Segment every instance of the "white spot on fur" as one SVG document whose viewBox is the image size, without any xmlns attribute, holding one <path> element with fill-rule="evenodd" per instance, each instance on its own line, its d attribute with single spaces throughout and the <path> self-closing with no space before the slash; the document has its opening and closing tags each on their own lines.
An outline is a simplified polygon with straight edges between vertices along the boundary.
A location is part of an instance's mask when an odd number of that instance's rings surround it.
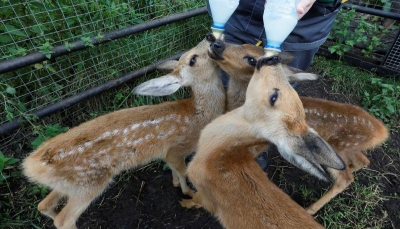
<svg viewBox="0 0 400 229">
<path fill-rule="evenodd" d="M 123 135 L 124 133 L 126 135 L 129 131 L 128 127 L 127 129 L 126 127 L 123 131 Z"/>
<path fill-rule="evenodd" d="M 304 109 L 305 113 L 308 113 L 308 109 Z"/>
<path fill-rule="evenodd" d="M 173 120 L 177 121 L 181 119 L 181 116 L 176 114 L 172 114 L 166 117 L 167 122 L 168 121 Z"/>
<path fill-rule="evenodd" d="M 140 139 L 135 139 L 137 140 L 133 141 L 133 145 L 137 145 L 143 142 L 143 138 L 138 138 Z"/>
<path fill-rule="evenodd" d="M 103 136 L 102 134 L 103 138 L 106 138 L 112 135 L 111 134 L 110 132 L 105 132 L 104 134 L 103 132 Z"/>
<path fill-rule="evenodd" d="M 332 117 L 334 117 L 334 113 L 332 111 L 331 116 Z"/>
<path fill-rule="evenodd" d="M 145 136 L 145 140 L 148 140 L 155 137 L 154 136 L 153 134 L 149 134 Z"/>
<path fill-rule="evenodd" d="M 120 132 L 118 131 L 120 130 L 117 129 L 113 130 L 112 134 L 115 135 L 116 135 Z"/>
<path fill-rule="evenodd" d="M 131 129 L 132 131 L 138 128 L 141 124 L 133 124 L 131 127 Z"/>
<path fill-rule="evenodd" d="M 60 159 L 62 159 L 66 157 L 67 155 L 64 151 L 60 151 L 62 152 L 58 152 L 60 153 L 58 154 Z M 70 154 L 68 153 L 68 155 L 72 155 Z"/>
<path fill-rule="evenodd" d="M 103 155 L 107 153 L 107 150 L 105 149 L 101 149 L 99 152 L 100 155 Z"/>
<path fill-rule="evenodd" d="M 190 121 L 189 117 L 186 116 L 184 119 L 186 123 L 189 123 Z"/>
<path fill-rule="evenodd" d="M 94 144 L 90 141 L 87 142 L 86 143 L 85 141 L 84 146 L 88 148 L 92 146 Z"/>
<path fill-rule="evenodd" d="M 78 148 L 78 152 L 80 153 L 84 152 L 84 147 L 80 146 Z"/>
</svg>

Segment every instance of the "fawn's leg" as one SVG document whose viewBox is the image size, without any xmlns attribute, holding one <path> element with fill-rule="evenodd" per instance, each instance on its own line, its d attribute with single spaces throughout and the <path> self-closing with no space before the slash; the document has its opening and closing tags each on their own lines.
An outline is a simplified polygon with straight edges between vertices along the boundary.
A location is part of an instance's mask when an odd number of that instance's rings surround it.
<svg viewBox="0 0 400 229">
<path fill-rule="evenodd" d="M 342 158 L 346 163 L 346 170 L 342 171 L 334 170 L 332 168 L 332 176 L 336 178 L 335 182 L 325 195 L 324 195 L 316 202 L 311 205 L 307 208 L 307 212 L 313 215 L 327 203 L 338 194 L 348 187 L 354 180 L 354 176 L 353 176 L 352 172 L 356 171 L 370 164 L 369 160 L 360 150 L 355 152 L 346 152 L 342 154 Z"/>
<path fill-rule="evenodd" d="M 360 151 L 359 151 L 350 156 L 349 159 L 349 164 L 348 166 L 349 168 L 352 172 L 357 171 L 362 168 L 367 166 L 370 164 L 370 160 Z"/>
<path fill-rule="evenodd" d="M 193 196 L 193 190 L 190 189 L 186 182 L 186 170 L 185 157 L 180 155 L 174 155 L 174 153 L 167 153 L 165 160 L 168 164 L 172 171 L 177 175 L 182 192 L 186 195 Z"/>
<path fill-rule="evenodd" d="M 187 208 L 191 208 L 195 207 L 196 208 L 200 208 L 202 207 L 201 194 L 199 192 L 195 192 L 197 193 L 194 193 L 192 199 L 184 199 L 180 202 L 181 206 Z"/>
<path fill-rule="evenodd" d="M 201 191 L 196 191 L 198 192 L 194 193 L 192 199 L 183 199 L 180 203 L 182 207 L 189 208 L 193 208 L 193 207 L 197 208 L 201 208 L 201 207 L 208 210 L 211 214 L 214 214 L 215 212 L 215 205 L 207 198 L 203 196 Z"/>
<path fill-rule="evenodd" d="M 354 177 L 350 170 L 349 171 L 347 167 L 344 171 L 335 170 L 336 176 L 333 177 L 336 177 L 335 181 L 332 187 L 317 201 L 306 208 L 307 212 L 313 215 L 319 210 L 327 203 L 337 195 L 343 191 L 345 189 L 354 181 Z"/>
<path fill-rule="evenodd" d="M 76 224 L 76 222 L 80 215 L 85 211 L 92 201 L 101 191 L 95 192 L 94 193 L 91 189 L 89 195 L 77 196 L 69 196 L 67 203 L 57 216 L 56 216 L 54 220 L 54 224 L 57 228 L 58 229 L 77 229 Z"/>
<path fill-rule="evenodd" d="M 174 170 L 170 170 L 172 171 L 173 185 L 174 187 L 178 187 L 180 186 L 179 179 L 177 172 Z"/>
<path fill-rule="evenodd" d="M 59 203 L 59 202 L 64 195 L 54 190 L 53 189 L 38 205 L 38 210 L 43 214 L 53 219 L 56 217 L 57 213 L 55 210 L 55 209 Z"/>
</svg>

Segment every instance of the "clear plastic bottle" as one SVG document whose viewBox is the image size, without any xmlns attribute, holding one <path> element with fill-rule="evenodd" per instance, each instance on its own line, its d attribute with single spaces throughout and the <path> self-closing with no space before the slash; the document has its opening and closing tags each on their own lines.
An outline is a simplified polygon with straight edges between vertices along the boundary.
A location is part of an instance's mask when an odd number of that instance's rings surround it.
<svg viewBox="0 0 400 229">
<path fill-rule="evenodd" d="M 211 11 L 213 22 L 211 28 L 211 29 L 214 35 L 217 39 L 222 35 L 225 29 L 225 25 L 228 20 L 239 5 L 239 0 L 209 0 L 209 3 Z"/>
<path fill-rule="evenodd" d="M 298 15 L 296 7 L 299 0 L 267 0 L 264 11 L 263 18 L 267 41 L 265 48 L 265 55 L 268 56 L 275 55 L 280 52 L 280 47 L 282 43 L 292 31 L 296 25 L 298 20 Z"/>
</svg>

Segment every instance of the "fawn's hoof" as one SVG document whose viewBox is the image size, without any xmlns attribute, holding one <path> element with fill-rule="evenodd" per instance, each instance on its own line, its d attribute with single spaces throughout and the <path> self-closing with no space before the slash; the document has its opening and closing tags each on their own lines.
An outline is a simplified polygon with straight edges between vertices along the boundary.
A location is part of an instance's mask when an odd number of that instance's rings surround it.
<svg viewBox="0 0 400 229">
<path fill-rule="evenodd" d="M 193 207 L 194 205 L 195 207 L 195 203 L 190 199 L 184 199 L 180 201 L 181 206 L 189 209 Z"/>
</svg>

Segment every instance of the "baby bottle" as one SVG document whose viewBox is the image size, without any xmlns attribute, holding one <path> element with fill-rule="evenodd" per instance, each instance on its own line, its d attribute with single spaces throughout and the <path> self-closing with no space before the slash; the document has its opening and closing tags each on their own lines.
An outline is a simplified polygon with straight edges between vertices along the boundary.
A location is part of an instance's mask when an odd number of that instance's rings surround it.
<svg viewBox="0 0 400 229">
<path fill-rule="evenodd" d="M 209 0 L 210 9 L 211 9 L 212 18 L 213 22 L 211 28 L 212 31 L 214 36 L 218 39 L 223 34 L 225 27 L 225 25 L 228 20 L 233 13 L 235 11 L 239 4 L 239 0 Z"/>
<path fill-rule="evenodd" d="M 296 7 L 299 0 L 267 0 L 264 11 L 263 18 L 264 25 L 266 34 L 267 43 L 265 46 L 265 56 L 275 55 L 280 52 L 280 47 L 282 43 L 292 31 L 296 25 L 298 20 L 298 15 Z"/>
</svg>

